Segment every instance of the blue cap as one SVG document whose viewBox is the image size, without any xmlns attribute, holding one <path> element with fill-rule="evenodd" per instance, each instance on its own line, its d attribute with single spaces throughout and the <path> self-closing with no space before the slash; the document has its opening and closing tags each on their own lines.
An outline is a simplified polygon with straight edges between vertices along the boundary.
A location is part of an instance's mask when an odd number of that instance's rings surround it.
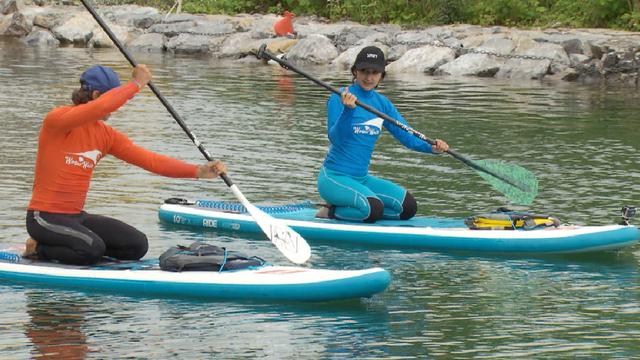
<svg viewBox="0 0 640 360">
<path fill-rule="evenodd" d="M 81 86 L 85 89 L 91 91 L 96 90 L 102 93 L 104 93 L 121 85 L 119 77 L 111 68 L 97 65 L 88 69 L 81 75 L 80 80 Z"/>
</svg>

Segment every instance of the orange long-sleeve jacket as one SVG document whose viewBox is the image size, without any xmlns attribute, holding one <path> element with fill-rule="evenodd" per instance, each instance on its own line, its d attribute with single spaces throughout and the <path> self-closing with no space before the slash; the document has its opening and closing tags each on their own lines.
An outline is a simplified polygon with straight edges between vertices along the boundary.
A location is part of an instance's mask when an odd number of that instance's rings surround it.
<svg viewBox="0 0 640 360">
<path fill-rule="evenodd" d="M 133 143 L 127 136 L 107 125 L 102 119 L 122 106 L 140 90 L 134 82 L 130 82 L 105 93 L 98 98 L 85 104 L 59 107 L 48 113 L 43 122 L 40 132 L 32 197 L 27 209 L 56 213 L 77 214 L 83 210 L 94 168 L 103 157 L 110 154 L 129 163 L 164 176 L 180 178 L 196 178 L 197 166 L 149 151 Z"/>
</svg>

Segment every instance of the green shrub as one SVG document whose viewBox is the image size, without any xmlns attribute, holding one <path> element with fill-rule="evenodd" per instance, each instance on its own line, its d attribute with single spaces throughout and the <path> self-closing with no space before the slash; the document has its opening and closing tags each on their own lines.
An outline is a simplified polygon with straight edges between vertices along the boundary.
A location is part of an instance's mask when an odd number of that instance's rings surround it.
<svg viewBox="0 0 640 360">
<path fill-rule="evenodd" d="M 575 27 L 607 27 L 613 25 L 626 13 L 630 12 L 630 2 L 626 0 L 556 0 L 549 10 L 551 10 L 547 17 L 548 21 L 556 21 L 562 24 Z"/>
<path fill-rule="evenodd" d="M 640 31 L 640 11 L 636 12 L 623 14 L 620 18 L 619 26 L 624 29 L 626 29 L 634 31 Z"/>
<path fill-rule="evenodd" d="M 508 26 L 523 25 L 530 25 L 536 23 L 541 14 L 545 12 L 546 8 L 540 5 L 538 0 L 477 0 L 469 7 L 468 14 L 468 18 L 473 23 L 484 25 L 504 25 Z"/>
<path fill-rule="evenodd" d="M 273 13 L 280 14 L 285 10 L 293 11 L 297 16 L 316 15 L 334 20 L 351 20 L 366 24 L 379 23 L 394 23 L 407 26 L 467 23 L 483 25 L 529 26 L 612 27 L 640 31 L 640 0 L 278 0 L 183 0 L 183 11 L 193 13 L 222 13 L 226 14 L 249 13 Z M 101 0 L 109 4 L 136 4 L 146 6 L 153 6 L 166 11 L 174 5 L 174 0 Z"/>
</svg>

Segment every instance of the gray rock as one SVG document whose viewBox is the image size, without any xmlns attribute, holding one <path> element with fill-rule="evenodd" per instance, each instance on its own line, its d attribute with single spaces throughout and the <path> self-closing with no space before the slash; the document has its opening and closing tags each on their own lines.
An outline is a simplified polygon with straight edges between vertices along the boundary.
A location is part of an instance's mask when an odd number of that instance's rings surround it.
<svg viewBox="0 0 640 360">
<path fill-rule="evenodd" d="M 293 63 L 327 64 L 337 57 L 339 54 L 338 50 L 333 44 L 329 38 L 323 35 L 312 35 L 300 40 L 296 45 L 292 46 L 287 54 L 287 59 Z"/>
<path fill-rule="evenodd" d="M 11 16 L 1 15 L 0 16 L 0 35 L 4 34 L 7 29 L 11 23 Z"/>
<path fill-rule="evenodd" d="M 165 50 L 165 38 L 163 34 L 157 33 L 145 33 L 131 41 L 128 45 L 129 48 L 137 51 L 154 52 L 160 52 Z"/>
<path fill-rule="evenodd" d="M 96 25 L 94 20 L 89 13 L 78 13 L 62 24 L 52 29 L 52 32 L 57 39 L 63 44 L 67 44 L 71 43 L 80 45 L 87 44 L 93 35 L 93 30 Z"/>
<path fill-rule="evenodd" d="M 212 38 L 207 36 L 187 34 L 182 34 L 169 39 L 166 45 L 167 50 L 177 53 L 190 54 L 205 54 L 213 52 L 219 48 L 223 41 L 223 38 Z"/>
<path fill-rule="evenodd" d="M 514 42 L 510 39 L 506 38 L 492 37 L 483 41 L 481 45 L 477 47 L 477 50 L 482 50 L 498 54 L 505 54 L 505 55 L 509 54 L 514 50 L 515 46 Z"/>
<path fill-rule="evenodd" d="M 109 20 L 113 23 L 125 26 L 137 28 L 146 29 L 158 22 L 162 22 L 163 18 L 159 13 L 157 9 L 150 7 L 145 7 L 133 5 L 126 5 L 122 6 L 113 6 L 100 8 L 100 13 L 104 18 Z"/>
<path fill-rule="evenodd" d="M 328 37 L 329 39 L 333 39 L 337 38 L 339 34 L 343 32 L 356 26 L 362 26 L 354 22 L 346 23 L 322 24 L 312 23 L 296 26 L 296 23 L 294 21 L 294 29 L 298 34 L 302 38 L 307 37 L 313 35 L 322 35 Z"/>
<path fill-rule="evenodd" d="M 569 55 L 571 65 L 574 66 L 578 64 L 584 64 L 588 63 L 591 59 L 589 56 L 582 54 L 573 53 Z"/>
<path fill-rule="evenodd" d="M 413 48 L 420 47 L 427 45 L 433 42 L 438 39 L 429 31 L 408 31 L 397 34 L 395 38 L 394 44 L 406 45 L 409 49 Z"/>
<path fill-rule="evenodd" d="M 617 54 L 615 52 L 611 52 L 606 54 L 602 55 L 601 60 L 603 69 L 604 68 L 609 68 L 613 67 L 617 64 L 619 59 Z"/>
<path fill-rule="evenodd" d="M 36 47 L 41 46 L 46 46 L 57 47 L 60 43 L 49 31 L 41 29 L 37 29 L 21 40 L 27 45 Z"/>
<path fill-rule="evenodd" d="M 243 32 L 254 31 L 261 32 L 266 34 L 275 35 L 273 28 L 274 23 L 277 21 L 277 17 L 273 14 L 259 15 L 252 15 L 242 14 L 234 17 L 232 21 L 234 24 L 234 28 L 239 32 Z M 294 22 L 294 32 L 296 30 Z"/>
<path fill-rule="evenodd" d="M 8 15 L 14 13 L 18 11 L 18 5 L 16 0 L 0 0 L 0 14 L 4 15 Z"/>
<path fill-rule="evenodd" d="M 165 22 L 157 23 L 149 27 L 147 30 L 152 33 L 159 33 L 164 35 L 167 37 L 171 37 L 176 36 L 182 33 L 187 33 L 191 31 L 196 25 L 196 21 L 190 20 L 192 21 L 170 22 Z"/>
<path fill-rule="evenodd" d="M 497 78 L 524 79 L 541 79 L 550 72 L 551 60 L 534 60 L 513 58 L 507 60 L 500 68 L 500 69 L 496 75 Z"/>
<path fill-rule="evenodd" d="M 453 49 L 442 47 L 427 46 L 419 48 L 415 48 L 407 51 L 401 58 L 387 66 L 386 70 L 389 74 L 393 74 L 407 72 L 420 72 L 429 74 L 433 74 L 440 66 L 452 61 L 454 61 L 456 55 Z"/>
<path fill-rule="evenodd" d="M 235 32 L 234 24 L 228 19 L 224 20 L 220 20 L 208 21 L 197 21 L 194 27 L 189 31 L 185 33 L 189 34 L 211 36 L 215 37 L 230 34 Z"/>
<path fill-rule="evenodd" d="M 407 45 L 395 45 L 390 48 L 388 53 L 387 56 L 387 61 L 392 62 L 397 60 L 401 58 L 408 50 L 408 49 Z"/>
<path fill-rule="evenodd" d="M 14 12 L 9 25 L 6 29 L 3 34 L 6 36 L 22 37 L 27 35 L 31 32 L 32 26 L 31 24 L 27 22 L 26 17 L 22 14 L 18 12 Z"/>
<path fill-rule="evenodd" d="M 88 47 L 99 48 L 109 48 L 116 47 L 114 43 L 102 29 L 102 28 L 94 24 L 92 35 L 88 43 Z M 128 43 L 130 35 L 128 28 L 119 25 L 111 24 L 107 24 L 114 35 L 119 40 L 124 44 Z"/>
<path fill-rule="evenodd" d="M 239 58 L 255 52 L 261 45 L 264 41 L 253 39 L 251 33 L 237 33 L 226 37 L 220 47 L 219 54 L 222 57 Z"/>
<path fill-rule="evenodd" d="M 500 70 L 500 66 L 504 63 L 494 58 L 496 57 L 483 54 L 467 54 L 461 56 L 450 62 L 439 67 L 433 74 L 440 75 L 467 76 L 492 77 Z"/>
<path fill-rule="evenodd" d="M 561 44 L 566 53 L 570 55 L 571 54 L 583 54 L 583 45 L 581 40 L 577 38 L 573 38 L 565 40 L 564 39 Z"/>
<path fill-rule="evenodd" d="M 337 47 L 339 51 L 343 51 L 354 46 L 364 39 L 370 37 L 375 37 L 378 32 L 371 28 L 363 26 L 356 26 L 349 28 L 345 28 L 333 39 L 333 44 Z"/>
<path fill-rule="evenodd" d="M 32 22 L 34 26 L 37 26 L 48 30 L 52 29 L 55 25 L 55 17 L 52 15 L 40 15 L 41 14 L 34 16 L 34 17 Z"/>
</svg>

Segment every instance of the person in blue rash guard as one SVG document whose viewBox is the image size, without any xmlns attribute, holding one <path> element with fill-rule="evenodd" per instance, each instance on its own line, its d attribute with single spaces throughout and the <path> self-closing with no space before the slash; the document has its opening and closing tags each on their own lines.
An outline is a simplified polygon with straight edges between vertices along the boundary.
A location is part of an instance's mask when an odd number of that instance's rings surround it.
<svg viewBox="0 0 640 360">
<path fill-rule="evenodd" d="M 328 120 L 327 127 L 330 146 L 317 180 L 318 193 L 329 205 L 320 209 L 316 216 L 322 218 L 332 218 L 349 221 L 372 223 L 380 219 L 411 219 L 417 211 L 416 199 L 403 187 L 391 181 L 370 175 L 368 169 L 374 147 L 383 127 L 407 148 L 424 153 L 439 153 L 447 151 L 450 145 L 438 138 L 433 146 L 356 105 L 356 99 L 405 124 L 407 123 L 388 99 L 374 90 L 385 75 L 385 60 L 383 52 L 377 47 L 370 46 L 362 49 L 357 56 L 351 71 L 354 77 L 353 84 L 344 90 L 341 95 L 333 94 L 327 102 Z"/>
</svg>

